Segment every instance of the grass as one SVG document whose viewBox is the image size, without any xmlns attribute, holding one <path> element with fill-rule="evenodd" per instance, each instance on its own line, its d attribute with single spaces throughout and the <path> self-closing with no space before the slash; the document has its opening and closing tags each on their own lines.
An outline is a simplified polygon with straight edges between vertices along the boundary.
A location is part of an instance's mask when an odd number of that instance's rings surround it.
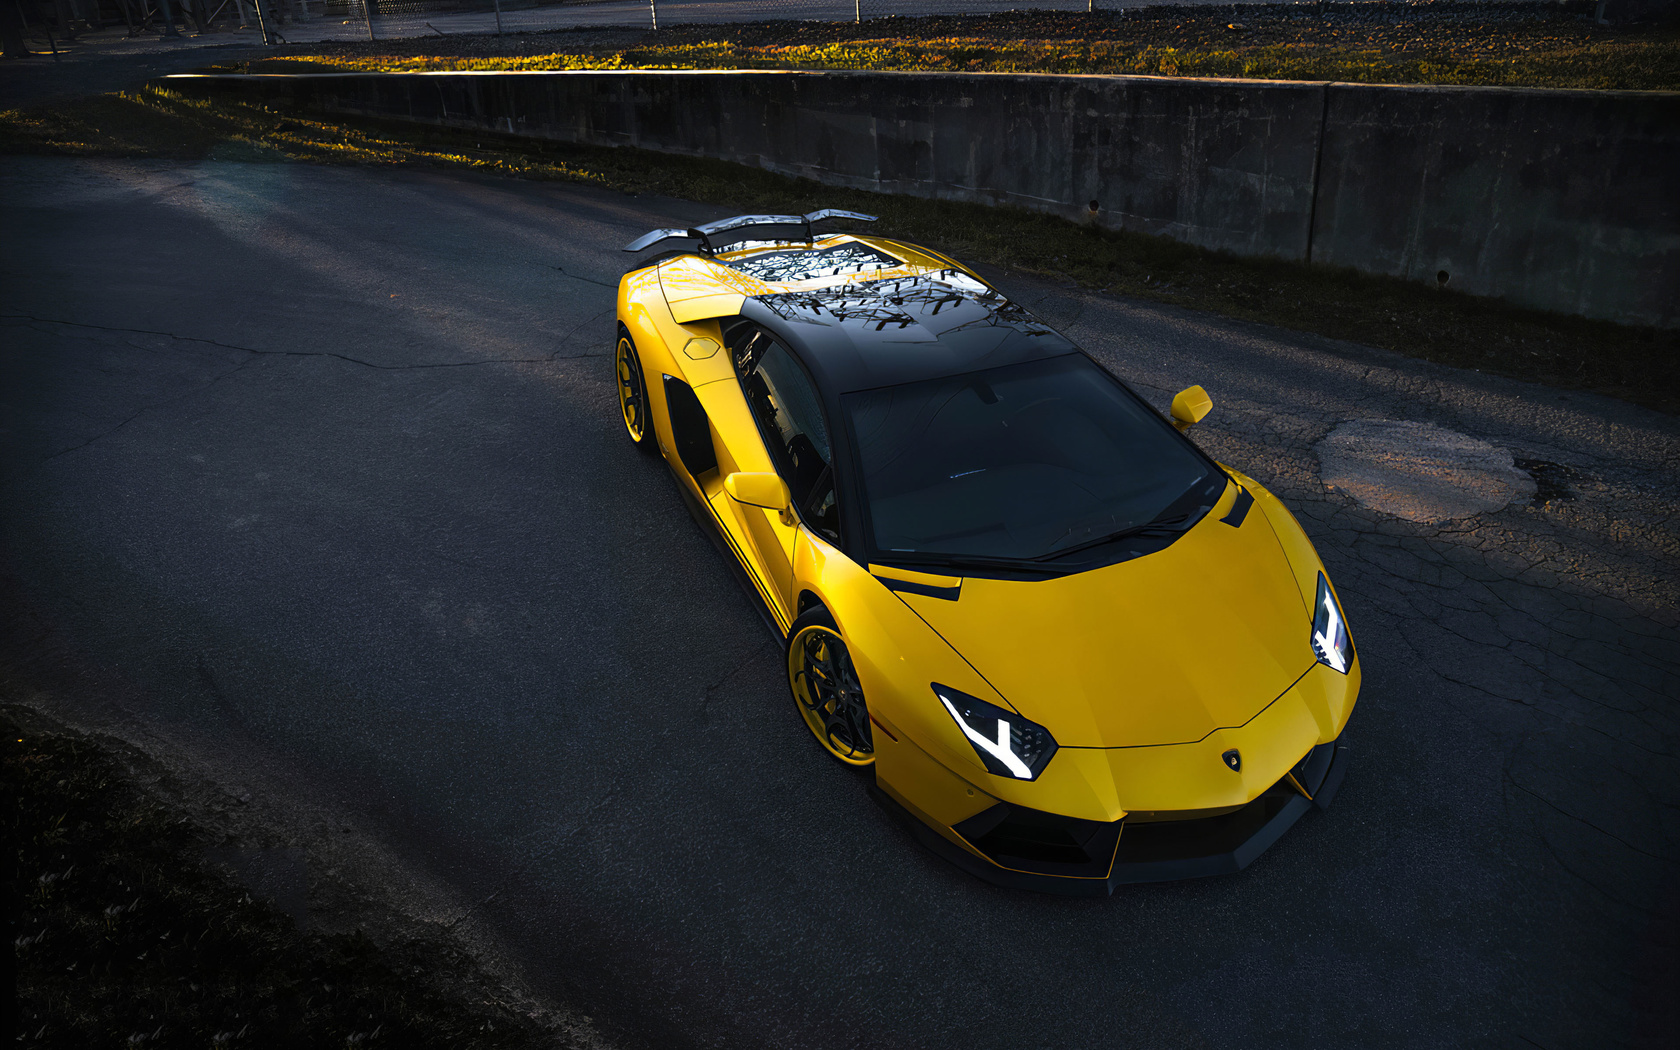
<svg viewBox="0 0 1680 1050">
<path fill-rule="evenodd" d="M 893 17 L 862 22 L 776 22 L 672 26 L 656 31 L 571 31 L 523 37 L 436 38 L 291 46 L 279 57 L 233 68 L 280 72 L 297 69 L 354 71 L 759 68 L 1127 74 L 1602 89 L 1680 90 L 1680 24 L 1601 26 L 1588 16 L 1592 5 L 1357 4 L 1249 6 L 1238 16 L 1229 9 L 1156 7 L 1094 13 L 1019 11 L 983 16 Z"/>
<path fill-rule="evenodd" d="M 360 933 L 328 936 L 299 931 L 289 917 L 253 897 L 201 860 L 213 840 L 207 832 L 137 788 L 115 756 L 88 739 L 20 729 L 10 717 L 0 714 L 15 866 L 17 1042 L 19 1046 L 270 1048 L 343 1046 L 437 1048 L 521 1048 L 554 1045 L 533 1021 L 507 1010 L 463 1001 L 450 979 L 471 963 L 442 945 L 409 943 L 379 948 Z"/>
<path fill-rule="evenodd" d="M 1680 34 L 1670 33 L 1661 39 L 1560 44 L 1536 54 L 1482 57 L 1462 56 L 1450 52 L 1410 55 L 1375 49 L 1268 44 L 1240 46 L 1179 46 L 1100 41 L 996 41 L 984 38 L 909 40 L 884 39 L 798 45 L 746 45 L 725 41 L 639 47 L 600 54 L 580 53 L 493 57 L 304 55 L 268 59 L 236 67 L 254 72 L 408 72 L 438 70 L 801 69 L 1121 74 L 1382 83 L 1417 83 L 1603 89 L 1680 90 Z"/>
<path fill-rule="evenodd" d="M 298 161 L 369 165 L 424 165 L 527 178 L 583 182 L 635 194 L 659 194 L 746 211 L 793 212 L 824 206 L 855 208 L 881 216 L 879 230 L 935 247 L 961 258 L 1096 289 L 1381 347 L 1417 358 L 1561 386 L 1594 390 L 1668 412 L 1680 411 L 1680 334 L 1542 312 L 1390 278 L 1287 262 L 1239 258 L 1145 235 L 1111 232 L 1028 211 L 839 189 L 735 164 L 621 148 L 575 146 L 489 133 L 330 117 L 227 98 L 194 98 L 153 86 L 135 92 L 101 96 L 33 111 L 0 113 L 0 152 Z"/>
</svg>

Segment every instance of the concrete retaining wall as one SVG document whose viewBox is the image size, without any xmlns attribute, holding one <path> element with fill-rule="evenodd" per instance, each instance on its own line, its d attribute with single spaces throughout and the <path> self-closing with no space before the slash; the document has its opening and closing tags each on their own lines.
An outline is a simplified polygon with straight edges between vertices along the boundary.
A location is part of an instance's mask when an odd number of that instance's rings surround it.
<svg viewBox="0 0 1680 1050">
<path fill-rule="evenodd" d="M 1680 327 L 1680 94 L 1354 85 L 1174 78 L 931 73 L 638 71 L 488 74 L 478 73 L 171 78 L 171 87 L 281 94 L 320 110 L 497 130 L 571 142 L 618 145 L 731 160 L 840 185 L 942 198 L 1013 204 L 1244 255 L 1312 261 L 1435 283 L 1444 271 L 1452 288 L 1533 306 L 1640 324 Z"/>
<path fill-rule="evenodd" d="M 1558 311 L 1668 327 L 1680 325 L 1680 94 L 1336 85 L 1329 90 L 1313 240 L 1312 261 L 1432 282 L 1445 272 L 1452 288 Z"/>
</svg>

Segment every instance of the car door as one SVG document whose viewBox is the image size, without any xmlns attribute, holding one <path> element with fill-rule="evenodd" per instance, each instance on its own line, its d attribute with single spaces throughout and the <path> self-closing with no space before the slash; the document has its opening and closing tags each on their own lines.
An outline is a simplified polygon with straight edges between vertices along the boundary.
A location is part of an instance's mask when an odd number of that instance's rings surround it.
<svg viewBox="0 0 1680 1050">
<path fill-rule="evenodd" d="M 794 523 L 785 523 L 776 511 L 734 503 L 762 565 L 773 581 L 788 624 L 795 614 L 792 571 L 799 522 L 838 542 L 838 519 L 831 468 L 832 445 L 819 394 L 808 373 L 785 347 L 762 329 L 751 328 L 731 339 L 741 389 L 773 466 L 789 487 L 796 515 Z"/>
</svg>

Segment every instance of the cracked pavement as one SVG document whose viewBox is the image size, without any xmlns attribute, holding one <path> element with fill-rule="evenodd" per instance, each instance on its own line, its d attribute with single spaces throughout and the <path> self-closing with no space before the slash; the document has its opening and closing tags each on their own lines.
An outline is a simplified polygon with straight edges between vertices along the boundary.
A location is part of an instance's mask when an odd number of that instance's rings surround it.
<svg viewBox="0 0 1680 1050">
<path fill-rule="evenodd" d="M 1216 406 L 1192 434 L 1211 454 L 1271 487 L 1300 518 L 1337 582 L 1367 675 L 1346 739 L 1354 761 L 1333 808 L 1305 819 L 1245 873 L 1070 902 L 978 884 L 917 847 L 809 737 L 784 693 L 778 652 L 665 476 L 622 439 L 607 360 L 620 245 L 647 228 L 717 218 L 719 209 L 579 187 L 418 172 L 216 162 L 190 165 L 9 157 L 0 163 L 5 244 L 0 324 L 4 615 L 0 655 L 54 717 L 194 761 L 234 783 L 326 801 L 440 897 L 419 918 L 471 933 L 543 998 L 585 1014 L 618 1045 L 660 1047 L 1575 1047 L 1667 1045 L 1677 1018 L 1680 630 L 1680 421 L 1622 403 L 1429 364 L 1334 341 L 997 274 L 998 282 L 1164 407 L 1177 389 L 1200 382 Z M 1383 515 L 1322 484 L 1314 448 L 1338 423 L 1372 419 L 1428 423 L 1508 449 L 1538 492 L 1500 510 L 1429 526 Z"/>
</svg>

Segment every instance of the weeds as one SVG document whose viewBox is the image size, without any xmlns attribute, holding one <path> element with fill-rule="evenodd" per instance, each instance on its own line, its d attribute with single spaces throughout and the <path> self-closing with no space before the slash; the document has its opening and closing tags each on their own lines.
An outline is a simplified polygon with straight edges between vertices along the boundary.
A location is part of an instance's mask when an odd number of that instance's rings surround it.
<svg viewBox="0 0 1680 1050">
<path fill-rule="evenodd" d="M 228 66 L 229 70 L 264 72 L 366 72 L 669 69 L 800 69 L 1153 75 L 1375 83 L 1416 83 L 1600 89 L 1680 90 L 1680 30 L 1656 30 L 1640 36 L 1563 35 L 1471 45 L 1459 38 L 1416 48 L 1376 38 L 1339 43 L 1334 40 L 1296 42 L 1235 33 L 1230 40 L 1201 40 L 1168 33 L 1135 40 L 1000 40 L 989 37 L 889 38 L 784 44 L 749 44 L 726 39 L 664 44 L 654 34 L 640 47 L 602 52 L 585 51 L 530 55 L 491 55 L 305 53 Z"/>
</svg>

